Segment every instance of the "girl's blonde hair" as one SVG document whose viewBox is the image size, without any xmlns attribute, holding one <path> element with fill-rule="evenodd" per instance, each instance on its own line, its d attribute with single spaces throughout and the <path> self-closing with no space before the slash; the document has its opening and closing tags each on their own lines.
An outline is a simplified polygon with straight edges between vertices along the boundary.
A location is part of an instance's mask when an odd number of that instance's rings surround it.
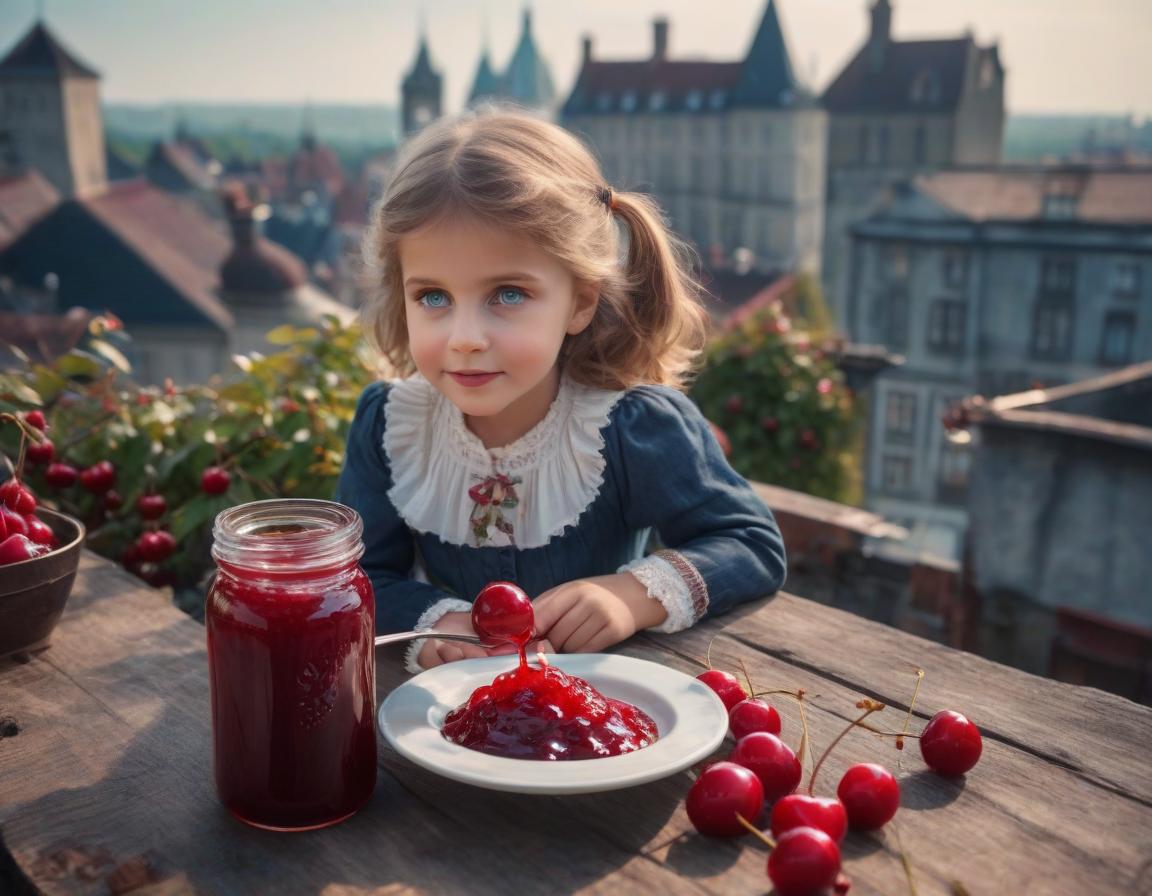
<svg viewBox="0 0 1152 896">
<path fill-rule="evenodd" d="M 708 316 L 701 303 L 701 288 L 691 273 L 692 250 L 668 230 L 657 204 L 643 193 L 611 193 L 593 156 L 577 138 L 560 127 L 519 111 L 491 106 L 430 125 L 402 147 L 392 179 L 373 211 L 363 248 L 374 297 L 365 307 L 366 329 L 399 375 L 415 371 L 408 346 L 399 244 L 404 237 L 447 216 L 463 214 L 525 237 L 564 265 L 581 288 L 596 283 L 600 299 L 593 320 L 581 333 L 567 338 L 560 357 L 565 372 L 580 384 L 612 390 L 648 383 L 684 387 L 706 340 Z M 627 244 L 626 255 L 618 257 L 620 237 Z"/>
</svg>

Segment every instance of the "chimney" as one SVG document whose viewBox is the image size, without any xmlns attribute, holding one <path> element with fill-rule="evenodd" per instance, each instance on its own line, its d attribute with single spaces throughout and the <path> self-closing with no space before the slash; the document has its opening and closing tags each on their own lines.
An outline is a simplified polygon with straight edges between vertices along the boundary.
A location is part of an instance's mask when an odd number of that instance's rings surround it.
<svg viewBox="0 0 1152 896">
<path fill-rule="evenodd" d="M 583 55 L 582 62 L 585 66 L 592 61 L 593 43 L 592 37 L 588 35 L 584 35 L 582 40 L 583 50 Z"/>
<path fill-rule="evenodd" d="M 252 246 L 262 234 L 263 223 L 270 215 L 269 207 L 250 196 L 248 190 L 241 184 L 230 184 L 222 192 L 221 197 L 234 242 L 237 246 Z"/>
<path fill-rule="evenodd" d="M 870 12 L 871 20 L 871 29 L 868 41 L 868 51 L 870 67 L 874 72 L 883 68 L 887 49 L 891 36 L 891 25 L 892 11 L 889 0 L 876 0 Z"/>
<path fill-rule="evenodd" d="M 658 18 L 653 21 L 653 37 L 654 41 L 653 56 L 653 61 L 663 61 L 667 58 L 669 26 L 668 20 L 664 18 Z"/>
</svg>

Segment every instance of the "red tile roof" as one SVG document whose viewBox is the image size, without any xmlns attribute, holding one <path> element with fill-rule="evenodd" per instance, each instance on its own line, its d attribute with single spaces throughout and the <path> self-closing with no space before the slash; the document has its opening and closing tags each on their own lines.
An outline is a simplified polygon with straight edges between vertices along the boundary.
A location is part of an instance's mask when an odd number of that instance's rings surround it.
<svg viewBox="0 0 1152 896">
<path fill-rule="evenodd" d="M 0 250 L 9 244 L 30 225 L 55 207 L 60 199 L 59 194 L 51 184 L 34 170 L 17 176 L 0 179 Z"/>
<path fill-rule="evenodd" d="M 233 316 L 215 294 L 219 281 L 220 266 L 230 252 L 231 244 L 221 225 L 216 223 L 190 202 L 175 197 L 140 179 L 113 185 L 103 194 L 80 201 L 88 211 L 130 246 L 138 256 L 191 302 L 199 311 L 225 329 L 233 325 Z"/>
<path fill-rule="evenodd" d="M 1106 224 L 1152 224 L 1152 166 L 1111 169 L 1004 169 L 985 171 L 947 171 L 915 179 L 916 187 L 931 198 L 965 217 L 975 220 L 1028 220 L 1043 217 L 1045 195 L 1076 196 L 1074 220 Z"/>
</svg>

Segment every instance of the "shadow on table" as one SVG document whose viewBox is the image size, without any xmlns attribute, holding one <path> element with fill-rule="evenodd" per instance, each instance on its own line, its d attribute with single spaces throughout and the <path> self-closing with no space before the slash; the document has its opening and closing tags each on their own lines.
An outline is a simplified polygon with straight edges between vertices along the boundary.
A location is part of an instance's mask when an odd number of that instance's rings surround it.
<svg viewBox="0 0 1152 896">
<path fill-rule="evenodd" d="M 955 778 L 946 778 L 928 769 L 920 769 L 900 779 L 901 797 L 900 805 L 902 809 L 908 809 L 916 811 L 934 809 L 948 805 L 956 800 L 964 790 L 966 781 L 965 777 Z"/>
<path fill-rule="evenodd" d="M 378 782 L 372 799 L 356 816 L 332 828 L 307 833 L 279 834 L 251 828 L 234 820 L 216 799 L 213 779 L 207 671 L 170 654 L 137 655 L 93 670 L 83 685 L 91 693 L 52 713 L 59 718 L 92 718 L 101 680 L 114 681 L 122 688 L 114 713 L 145 713 L 162 697 L 164 707 L 152 722 L 122 743 L 104 739 L 83 756 L 76 733 L 60 737 L 61 751 L 73 750 L 73 762 L 108 766 L 105 775 L 91 786 L 58 790 L 3 812 L 8 843 L 34 875 L 91 889 L 131 866 L 141 882 L 172 879 L 194 892 L 261 892 L 272 888 L 295 893 L 317 893 L 334 884 L 342 894 L 400 883 L 421 889 L 485 894 L 570 892 L 584 888 L 636 860 L 656 888 L 660 876 L 639 852 L 662 832 L 683 796 L 684 775 L 614 793 L 548 797 L 493 792 L 452 782 L 400 759 L 381 738 Z M 123 730 L 102 715 L 97 717 L 103 730 Z M 125 699 L 124 693 L 141 695 L 138 705 Z M 30 855 L 29 844 L 41 849 Z"/>
</svg>

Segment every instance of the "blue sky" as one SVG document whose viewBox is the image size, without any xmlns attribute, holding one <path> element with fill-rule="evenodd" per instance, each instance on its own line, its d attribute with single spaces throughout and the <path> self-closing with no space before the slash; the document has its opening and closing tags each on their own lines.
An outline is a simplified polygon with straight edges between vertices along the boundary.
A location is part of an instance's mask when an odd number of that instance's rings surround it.
<svg viewBox="0 0 1152 896">
<path fill-rule="evenodd" d="M 412 63 L 421 15 L 427 20 L 434 63 L 445 73 L 448 112 L 459 108 L 475 70 L 486 21 L 495 65 L 504 66 L 519 32 L 520 0 L 199 0 L 42 0 L 47 20 L 67 44 L 103 74 L 103 96 L 110 101 L 157 101 L 396 102 L 400 78 Z M 1146 118 L 1152 109 L 1152 0 L 894 0 L 896 37 L 956 36 L 970 27 L 980 41 L 999 40 L 1008 69 L 1008 103 L 1012 112 L 1133 113 Z M 592 33 L 598 57 L 639 58 L 651 51 L 651 18 L 662 13 L 670 18 L 672 55 L 734 60 L 744 53 L 767 0 L 537 0 L 533 4 L 536 35 L 562 91 L 570 87 L 579 62 L 581 34 Z M 797 68 L 822 88 L 865 37 L 868 0 L 776 0 Z M 34 19 L 38 0 L 4 0 L 0 5 L 0 47 L 9 48 Z"/>
</svg>

